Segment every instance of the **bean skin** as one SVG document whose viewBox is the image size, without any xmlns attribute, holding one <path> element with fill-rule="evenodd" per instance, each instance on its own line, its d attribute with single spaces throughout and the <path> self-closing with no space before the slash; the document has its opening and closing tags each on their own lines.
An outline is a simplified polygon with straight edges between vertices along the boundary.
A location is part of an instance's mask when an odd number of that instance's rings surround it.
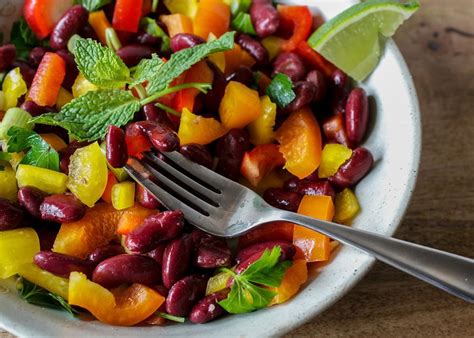
<svg viewBox="0 0 474 338">
<path fill-rule="evenodd" d="M 323 100 L 326 95 L 326 90 L 327 86 L 326 84 L 326 80 L 324 76 L 320 71 L 316 70 L 312 70 L 306 75 L 306 79 L 304 79 L 308 82 L 311 82 L 316 87 L 316 91 L 313 97 L 313 101 L 318 102 L 322 100 Z"/>
<path fill-rule="evenodd" d="M 258 36 L 262 38 L 271 35 L 276 32 L 280 24 L 280 20 L 277 9 L 273 6 L 271 0 L 267 0 L 263 1 L 261 0 L 259 1 L 253 1 L 250 11 L 251 20 Z"/>
<path fill-rule="evenodd" d="M 66 11 L 65 13 L 57 23 L 54 28 L 51 34 L 50 39 L 50 44 L 52 48 L 56 50 L 63 49 L 67 48 L 67 44 L 70 38 L 75 34 L 80 31 L 83 26 L 87 24 L 88 18 L 88 12 L 85 8 L 80 5 L 75 5 Z"/>
<path fill-rule="evenodd" d="M 331 91 L 331 103 L 330 101 L 331 108 L 334 114 L 344 113 L 348 94 L 350 85 L 350 81 L 348 76 L 343 72 L 337 68 L 332 74 L 329 80 L 330 87 Z"/>
<path fill-rule="evenodd" d="M 30 52 L 28 57 L 28 61 L 32 66 L 37 67 L 38 67 L 45 53 L 48 52 L 48 49 L 44 47 L 34 47 Z"/>
<path fill-rule="evenodd" d="M 269 188 L 264 192 L 263 197 L 266 202 L 275 207 L 281 209 L 296 212 L 298 209 L 302 196 L 294 192 L 290 191 L 280 188 Z"/>
<path fill-rule="evenodd" d="M 133 43 L 145 45 L 147 45 L 151 47 L 155 47 L 159 46 L 162 40 L 161 38 L 157 37 L 156 37 L 145 32 L 141 32 L 138 34 L 132 39 Z"/>
<path fill-rule="evenodd" d="M 16 57 L 16 49 L 15 45 L 11 44 L 7 44 L 7 45 L 0 46 L 0 71 L 6 71 L 12 64 Z"/>
<path fill-rule="evenodd" d="M 185 276 L 188 271 L 190 263 L 190 256 L 191 250 L 189 240 L 183 237 L 174 240 L 169 243 L 164 250 L 162 268 L 162 275 L 163 285 L 168 288 L 170 288 L 179 280 Z"/>
<path fill-rule="evenodd" d="M 137 200 L 140 205 L 148 209 L 158 209 L 161 205 L 159 201 L 147 190 L 140 185 L 138 185 L 137 194 Z"/>
<path fill-rule="evenodd" d="M 237 180 L 240 176 L 240 168 L 245 152 L 249 146 L 249 137 L 247 132 L 242 129 L 233 129 L 219 140 L 216 147 L 216 154 L 218 159 L 218 163 L 215 171 L 224 176 L 233 180 Z"/>
<path fill-rule="evenodd" d="M 128 67 L 132 67 L 137 65 L 142 59 L 150 58 L 152 54 L 156 52 L 155 49 L 145 45 L 131 44 L 132 45 L 127 45 L 117 50 L 117 54 Z"/>
<path fill-rule="evenodd" d="M 202 324 L 213 320 L 221 316 L 227 312 L 217 303 L 225 299 L 226 299 L 229 292 L 229 290 L 223 290 L 218 292 L 211 294 L 200 300 L 192 309 L 190 315 L 190 319 L 192 323 L 198 324 Z"/>
<path fill-rule="evenodd" d="M 257 253 L 261 254 L 267 249 L 271 251 L 274 247 L 279 246 L 281 249 L 281 261 L 287 260 L 291 260 L 296 252 L 295 248 L 293 244 L 285 241 L 276 240 L 274 241 L 269 241 L 261 243 L 257 243 L 249 246 L 241 250 L 237 254 L 236 259 L 237 263 L 241 263 L 241 262 L 245 261 L 252 256 Z"/>
<path fill-rule="evenodd" d="M 73 271 L 81 272 L 85 274 L 89 277 L 91 276 L 93 268 L 90 262 L 71 256 L 63 254 L 53 252 L 49 251 L 41 251 L 36 254 L 34 258 L 34 262 L 38 267 L 51 273 L 61 277 L 68 278 L 70 273 Z"/>
<path fill-rule="evenodd" d="M 274 70 L 273 75 L 280 73 L 287 75 L 294 83 L 302 79 L 306 74 L 306 69 L 300 57 L 295 53 L 290 52 L 286 52 L 278 55 L 273 63 Z"/>
<path fill-rule="evenodd" d="M 236 71 L 230 74 L 226 77 L 226 81 L 228 82 L 233 81 L 239 82 L 249 87 L 251 86 L 254 80 L 254 78 L 252 70 L 248 67 L 244 66 L 240 66 Z"/>
<path fill-rule="evenodd" d="M 195 143 L 191 143 L 180 147 L 180 152 L 183 156 L 192 161 L 208 168 L 211 169 L 213 164 L 213 160 L 212 156 L 206 146 L 199 144 Z"/>
<path fill-rule="evenodd" d="M 353 144 L 349 139 L 346 131 L 344 115 L 340 113 L 329 117 L 323 121 L 322 129 L 328 142 L 336 142 L 344 145 L 350 148 L 353 148 Z"/>
<path fill-rule="evenodd" d="M 368 120 L 368 99 L 364 89 L 360 88 L 353 89 L 348 98 L 346 106 L 346 129 L 348 138 L 355 144 L 359 144 L 362 140 L 366 132 Z"/>
<path fill-rule="evenodd" d="M 212 88 L 204 97 L 204 105 L 207 111 L 218 116 L 218 112 L 220 103 L 223 97 L 225 92 L 226 82 L 226 78 L 222 71 L 211 61 L 207 60 L 207 64 L 213 73 L 213 79 Z"/>
<path fill-rule="evenodd" d="M 202 268 L 215 268 L 229 266 L 231 265 L 231 252 L 225 240 L 217 238 L 203 238 L 197 247 L 193 262 L 195 266 Z"/>
<path fill-rule="evenodd" d="M 139 284 L 152 285 L 159 284 L 161 280 L 161 271 L 159 264 L 153 259 L 147 256 L 128 254 L 122 254 L 107 259 L 98 264 L 94 270 L 92 276 L 92 281 L 101 285 L 107 288 L 113 288 L 122 284 L 141 283 Z"/>
<path fill-rule="evenodd" d="M 36 73 L 36 69 L 31 67 L 27 62 L 19 60 L 15 60 L 11 65 L 11 68 L 15 68 L 19 66 L 21 74 L 24 80 L 27 85 L 27 87 L 30 87 Z"/>
<path fill-rule="evenodd" d="M 110 125 L 107 132 L 105 140 L 106 144 L 106 156 L 107 160 L 112 167 L 116 168 L 120 168 L 126 165 L 128 158 L 127 146 L 125 142 L 125 135 L 124 131 L 120 128 L 114 125 Z"/>
<path fill-rule="evenodd" d="M 368 149 L 360 147 L 353 150 L 351 157 L 342 165 L 339 168 L 335 175 L 334 175 L 329 178 L 329 182 L 339 189 L 339 190 L 343 190 L 344 188 L 352 186 L 359 182 L 370 170 L 373 164 L 374 160 L 372 155 Z"/>
<path fill-rule="evenodd" d="M 171 121 L 165 111 L 164 111 L 157 107 L 152 103 L 146 105 L 142 108 L 145 119 L 148 121 L 156 122 L 169 128 L 173 130 L 177 129 L 176 128 L 175 125 Z"/>
<path fill-rule="evenodd" d="M 44 199 L 45 194 L 37 188 L 31 187 L 23 187 L 19 188 L 17 196 L 18 202 L 24 209 L 28 211 L 28 213 L 37 218 L 41 218 L 40 206 Z"/>
<path fill-rule="evenodd" d="M 195 303 L 205 295 L 208 277 L 201 275 L 192 275 L 183 278 L 175 283 L 170 289 L 166 301 L 166 312 L 172 315 L 185 317 L 189 315 Z"/>
<path fill-rule="evenodd" d="M 61 49 L 56 52 L 65 62 L 66 66 L 66 74 L 64 79 L 62 85 L 65 89 L 70 90 L 76 79 L 79 72 L 74 58 L 72 54 L 68 52 L 69 51 L 65 49 Z"/>
<path fill-rule="evenodd" d="M 23 211 L 19 208 L 7 200 L 0 197 L 0 231 L 11 230 L 16 228 L 20 226 L 23 220 L 24 216 Z"/>
<path fill-rule="evenodd" d="M 179 139 L 177 135 L 173 130 L 166 126 L 156 122 L 148 121 L 137 122 L 137 124 L 141 129 L 144 132 L 148 135 L 149 139 L 152 144 L 158 151 L 163 152 L 170 152 L 175 151 L 179 149 Z"/>
<path fill-rule="evenodd" d="M 310 103 L 313 100 L 317 90 L 315 85 L 311 82 L 305 81 L 301 81 L 294 84 L 294 90 L 296 97 L 286 108 L 289 112 L 294 112 L 299 110 Z"/>
<path fill-rule="evenodd" d="M 163 257 L 165 249 L 167 245 L 166 243 L 161 243 L 154 249 L 146 253 L 146 256 L 153 258 L 160 266 L 161 268 L 163 264 Z"/>
<path fill-rule="evenodd" d="M 291 184 L 291 187 L 286 186 L 288 189 L 301 195 L 323 195 L 330 196 L 334 199 L 336 194 L 330 183 L 326 180 L 321 180 L 315 181 L 303 179 L 304 180 L 299 180 L 293 184 Z"/>
<path fill-rule="evenodd" d="M 79 201 L 76 197 L 72 195 L 60 194 L 54 194 L 56 195 L 47 196 L 43 201 L 40 206 L 41 219 L 61 223 L 67 223 L 76 221 L 81 219 L 85 214 L 87 207 Z"/>
<path fill-rule="evenodd" d="M 102 246 L 96 249 L 91 253 L 90 254 L 89 253 L 88 260 L 94 267 L 106 259 L 122 254 L 126 254 L 124 249 L 121 245 L 117 244 L 107 244 L 109 245 Z"/>
<path fill-rule="evenodd" d="M 177 34 L 171 38 L 170 46 L 172 51 L 175 52 L 192 47 L 196 46 L 196 45 L 205 43 L 206 41 L 202 38 L 196 35 L 188 33 L 181 33 Z"/>
<path fill-rule="evenodd" d="M 266 48 L 258 41 L 246 34 L 242 33 L 237 36 L 236 42 L 255 59 L 258 65 L 266 65 L 269 61 L 269 54 Z"/>
</svg>

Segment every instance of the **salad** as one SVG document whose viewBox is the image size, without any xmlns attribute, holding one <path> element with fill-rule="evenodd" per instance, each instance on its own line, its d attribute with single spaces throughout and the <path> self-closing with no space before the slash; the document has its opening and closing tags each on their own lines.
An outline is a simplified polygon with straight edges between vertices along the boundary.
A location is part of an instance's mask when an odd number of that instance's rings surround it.
<svg viewBox="0 0 474 338">
<path fill-rule="evenodd" d="M 170 321 L 204 323 L 224 315 L 250 312 L 289 301 L 308 280 L 308 268 L 329 260 L 338 243 L 324 235 L 290 223 L 278 222 L 268 223 L 230 242 L 210 235 L 188 225 L 181 210 L 165 210 L 156 197 L 134 182 L 123 169 L 130 157 L 142 159 L 145 152 L 180 152 L 183 156 L 258 192 L 270 205 L 308 216 L 349 225 L 361 210 L 353 187 L 370 171 L 374 161 L 369 149 L 363 147 L 370 115 L 367 92 L 350 79 L 363 80 L 376 65 L 380 54 L 379 33 L 387 37 L 419 7 L 416 3 L 403 5 L 390 1 L 369 1 L 354 7 L 318 28 L 307 5 L 274 5 L 270 0 L 75 0 L 25 0 L 22 18 L 14 24 L 9 44 L 0 45 L 0 143 L 0 279 L 16 277 L 19 296 L 31 304 L 63 310 L 78 318 L 88 314 L 109 325 L 163 325 Z"/>
</svg>

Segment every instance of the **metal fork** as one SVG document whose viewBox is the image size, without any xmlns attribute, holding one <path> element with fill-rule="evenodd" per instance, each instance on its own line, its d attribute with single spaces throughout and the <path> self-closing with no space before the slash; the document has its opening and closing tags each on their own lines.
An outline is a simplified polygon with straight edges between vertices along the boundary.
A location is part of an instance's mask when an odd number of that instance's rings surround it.
<svg viewBox="0 0 474 338">
<path fill-rule="evenodd" d="M 253 191 L 210 170 L 185 158 L 177 152 L 170 153 L 145 153 L 142 160 L 131 159 L 125 169 L 129 175 L 150 192 L 166 207 L 171 210 L 178 209 L 182 210 L 187 221 L 206 232 L 220 237 L 236 237 L 262 224 L 274 221 L 286 221 L 295 223 L 324 234 L 343 243 L 359 249 L 390 265 L 429 283 L 469 302 L 474 303 L 474 260 L 420 245 L 338 224 L 319 220 L 272 207 Z"/>
</svg>

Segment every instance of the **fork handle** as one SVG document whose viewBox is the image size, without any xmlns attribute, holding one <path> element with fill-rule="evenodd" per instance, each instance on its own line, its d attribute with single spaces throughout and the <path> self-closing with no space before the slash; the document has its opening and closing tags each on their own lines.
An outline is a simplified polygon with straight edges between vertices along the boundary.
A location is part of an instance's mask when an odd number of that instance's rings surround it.
<svg viewBox="0 0 474 338">
<path fill-rule="evenodd" d="M 329 222 L 318 220 L 290 212 L 281 212 L 279 219 L 296 223 L 324 234 L 343 243 L 359 249 L 394 267 L 418 278 L 469 302 L 474 304 L 474 260 L 439 250 L 397 239 Z"/>
</svg>

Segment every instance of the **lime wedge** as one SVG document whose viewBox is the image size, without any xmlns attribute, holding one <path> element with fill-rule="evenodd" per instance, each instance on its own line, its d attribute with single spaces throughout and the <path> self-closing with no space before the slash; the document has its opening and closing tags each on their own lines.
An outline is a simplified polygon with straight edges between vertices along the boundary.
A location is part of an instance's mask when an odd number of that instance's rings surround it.
<svg viewBox="0 0 474 338">
<path fill-rule="evenodd" d="M 353 6 L 330 20 L 313 33 L 308 42 L 310 46 L 357 81 L 362 81 L 373 71 L 379 60 L 384 39 L 392 36 L 400 25 L 412 15 L 419 7 L 418 0 L 405 4 L 396 1 L 384 0 L 371 0 Z"/>
</svg>

